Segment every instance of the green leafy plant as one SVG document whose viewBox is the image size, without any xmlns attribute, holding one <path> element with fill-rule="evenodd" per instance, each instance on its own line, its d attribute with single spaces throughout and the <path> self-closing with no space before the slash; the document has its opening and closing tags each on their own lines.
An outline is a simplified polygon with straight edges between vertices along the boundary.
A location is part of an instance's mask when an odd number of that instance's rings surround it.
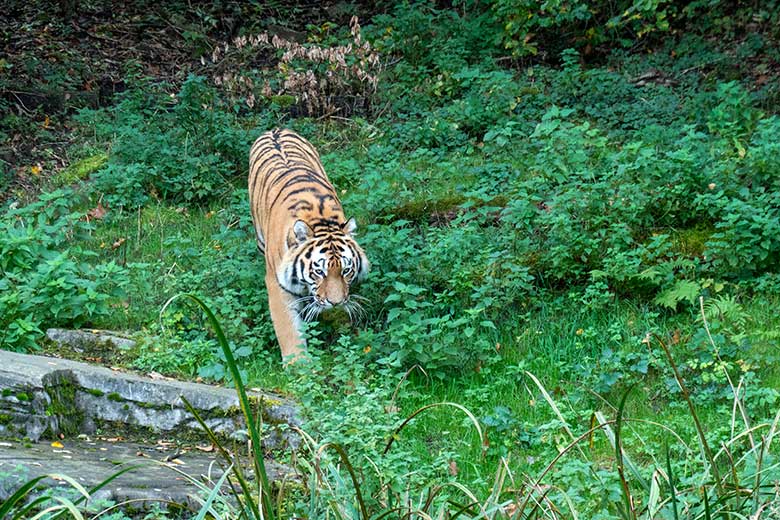
<svg viewBox="0 0 780 520">
<path fill-rule="evenodd" d="M 0 227 L 0 270 L 4 276 L 0 279 L 0 325 L 0 346 L 7 349 L 22 350 L 35 350 L 45 328 L 64 325 L 77 327 L 98 322 L 112 313 L 112 306 L 120 302 L 129 281 L 129 269 L 112 262 L 94 262 L 95 253 L 78 245 L 70 246 L 68 241 L 78 237 L 84 238 L 93 228 L 74 207 L 79 195 L 69 190 L 58 190 L 41 196 L 37 202 L 7 211 Z"/>
</svg>

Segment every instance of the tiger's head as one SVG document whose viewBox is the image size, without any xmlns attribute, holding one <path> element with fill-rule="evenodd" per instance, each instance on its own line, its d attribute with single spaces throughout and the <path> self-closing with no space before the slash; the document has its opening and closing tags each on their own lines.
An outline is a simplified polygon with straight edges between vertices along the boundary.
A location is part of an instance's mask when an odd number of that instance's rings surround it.
<svg viewBox="0 0 780 520">
<path fill-rule="evenodd" d="M 343 223 L 325 219 L 314 221 L 311 226 L 302 220 L 297 220 L 290 229 L 287 239 L 287 251 L 282 262 L 283 268 L 278 273 L 278 280 L 284 289 L 298 296 L 295 310 L 301 318 L 307 321 L 312 319 L 324 310 L 337 306 L 343 306 L 352 319 L 360 307 L 355 296 L 350 294 L 350 287 L 364 279 L 369 269 L 369 263 L 364 252 L 354 239 L 352 235 L 356 228 L 355 220 L 351 218 Z"/>
</svg>

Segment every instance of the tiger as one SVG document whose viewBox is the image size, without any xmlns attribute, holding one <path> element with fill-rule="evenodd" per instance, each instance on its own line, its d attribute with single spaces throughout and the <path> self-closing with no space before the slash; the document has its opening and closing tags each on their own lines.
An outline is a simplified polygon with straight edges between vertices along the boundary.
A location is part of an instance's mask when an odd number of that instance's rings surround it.
<svg viewBox="0 0 780 520">
<path fill-rule="evenodd" d="M 262 134 L 250 148 L 248 187 L 251 216 L 259 252 L 265 257 L 265 282 L 270 313 L 283 360 L 286 364 L 295 362 L 304 355 L 306 345 L 301 330 L 304 321 L 311 321 L 323 311 L 338 306 L 344 307 L 351 319 L 360 309 L 359 296 L 350 294 L 351 287 L 366 278 L 370 267 L 368 257 L 352 236 L 358 228 L 354 218 L 346 219 L 340 200 L 323 167 L 318 152 L 307 140 L 291 130 L 278 128 Z"/>
</svg>

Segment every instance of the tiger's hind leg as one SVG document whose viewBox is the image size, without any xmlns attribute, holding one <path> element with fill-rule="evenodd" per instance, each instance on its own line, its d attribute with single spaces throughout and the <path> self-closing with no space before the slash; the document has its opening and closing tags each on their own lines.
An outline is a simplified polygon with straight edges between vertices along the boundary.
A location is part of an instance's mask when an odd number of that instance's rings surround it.
<svg viewBox="0 0 780 520">
<path fill-rule="evenodd" d="M 299 325 L 300 321 L 294 308 L 295 297 L 282 289 L 273 273 L 267 273 L 265 278 L 268 296 L 269 308 L 277 339 L 280 345 L 282 358 L 285 364 L 291 364 L 304 356 L 305 341 L 300 334 Z"/>
</svg>

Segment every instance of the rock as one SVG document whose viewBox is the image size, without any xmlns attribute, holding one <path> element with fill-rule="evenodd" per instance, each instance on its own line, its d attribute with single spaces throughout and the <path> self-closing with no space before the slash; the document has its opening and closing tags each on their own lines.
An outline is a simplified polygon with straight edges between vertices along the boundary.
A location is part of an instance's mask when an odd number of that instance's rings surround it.
<svg viewBox="0 0 780 520">
<path fill-rule="evenodd" d="M 179 436 L 202 437 L 204 433 L 198 423 L 185 407 L 184 400 L 189 402 L 211 429 L 225 437 L 245 428 L 236 393 L 231 389 L 181 381 L 155 379 L 70 360 L 0 351 L 0 436 L 23 437 L 36 441 L 44 437 L 55 438 L 61 435 L 72 437 L 80 433 L 93 433 L 99 428 L 104 431 L 119 427 L 119 431 L 174 432 Z M 277 448 L 295 440 L 287 427 L 299 425 L 295 405 L 281 396 L 260 392 L 248 392 L 253 405 L 262 411 L 266 448 Z"/>
<path fill-rule="evenodd" d="M 46 330 L 46 335 L 49 340 L 61 346 L 77 352 L 92 351 L 98 348 L 106 348 L 131 349 L 135 347 L 136 342 L 116 332 L 90 329 L 91 330 L 74 330 L 51 328 Z"/>
<path fill-rule="evenodd" d="M 170 510 L 173 503 L 192 510 L 200 509 L 195 497 L 204 495 L 195 485 L 181 474 L 186 474 L 201 483 L 205 475 L 215 483 L 225 470 L 221 460 L 217 462 L 216 452 L 204 452 L 194 447 L 166 442 L 148 445 L 124 441 L 110 442 L 103 440 L 73 440 L 63 441 L 63 447 L 54 447 L 48 443 L 22 444 L 18 442 L 2 442 L 0 449 L 0 503 L 28 480 L 41 475 L 55 473 L 69 476 L 88 489 L 129 466 L 140 466 L 123 474 L 92 495 L 91 503 L 106 500 L 116 503 L 132 500 L 131 506 L 135 509 L 147 510 L 155 503 Z M 267 459 L 265 463 L 270 482 L 278 482 L 296 478 L 290 469 Z M 66 482 L 47 479 L 41 482 L 41 488 L 56 487 L 65 490 L 71 488 Z"/>
</svg>

